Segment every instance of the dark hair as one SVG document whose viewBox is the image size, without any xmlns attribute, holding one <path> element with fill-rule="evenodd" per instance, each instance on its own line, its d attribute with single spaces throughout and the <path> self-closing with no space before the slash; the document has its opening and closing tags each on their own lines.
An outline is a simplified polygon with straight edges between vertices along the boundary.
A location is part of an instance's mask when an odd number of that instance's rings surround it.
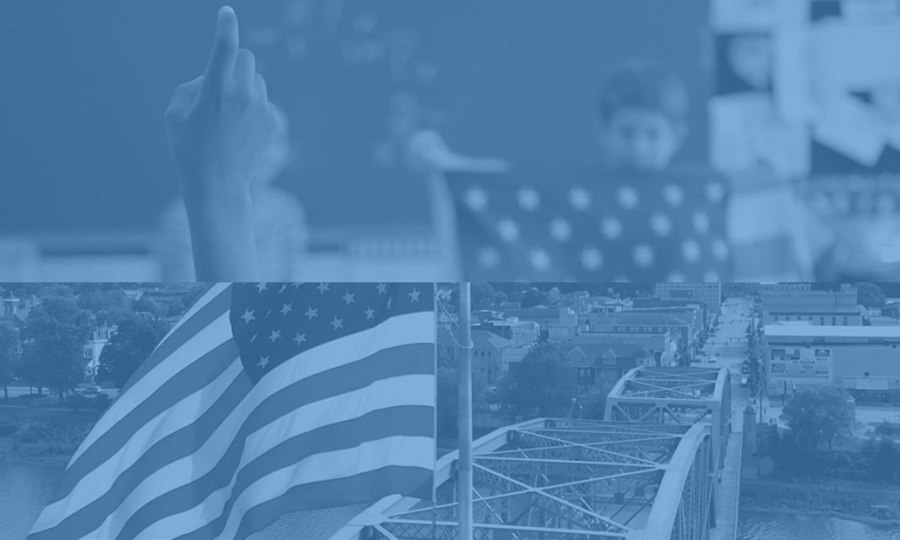
<svg viewBox="0 0 900 540">
<path fill-rule="evenodd" d="M 601 121 L 606 122 L 618 112 L 628 108 L 647 110 L 662 113 L 673 122 L 682 123 L 686 121 L 689 104 L 688 93 L 684 83 L 679 76 L 653 63 L 641 61 L 632 61 L 622 66 L 609 77 L 601 88 L 598 97 L 597 106 Z"/>
</svg>

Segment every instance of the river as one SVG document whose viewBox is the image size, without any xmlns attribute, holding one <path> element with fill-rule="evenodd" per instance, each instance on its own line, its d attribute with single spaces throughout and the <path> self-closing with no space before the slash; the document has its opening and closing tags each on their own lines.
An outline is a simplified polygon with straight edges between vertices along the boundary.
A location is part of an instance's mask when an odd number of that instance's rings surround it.
<svg viewBox="0 0 900 540">
<path fill-rule="evenodd" d="M 817 516 L 791 515 L 749 511 L 742 511 L 739 540 L 900 540 L 900 530 L 874 526 L 842 519 Z M 0 540 L 16 540 L 24 538 L 43 506 L 52 495 L 61 473 L 61 467 L 0 462 Z M 295 530 L 301 522 L 308 526 L 314 521 L 330 522 L 332 532 L 335 523 L 344 522 L 364 507 L 346 508 L 344 512 L 324 511 L 319 515 L 307 514 L 303 520 L 293 519 L 284 519 L 265 532 L 254 536 L 260 539 L 286 539 L 294 536 L 288 531 Z"/>
</svg>

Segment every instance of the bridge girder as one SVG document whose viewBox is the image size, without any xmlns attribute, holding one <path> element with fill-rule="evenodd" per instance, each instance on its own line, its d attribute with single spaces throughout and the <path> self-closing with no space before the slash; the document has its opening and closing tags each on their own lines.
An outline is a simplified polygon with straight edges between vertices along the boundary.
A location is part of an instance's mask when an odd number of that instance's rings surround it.
<svg viewBox="0 0 900 540">
<path fill-rule="evenodd" d="M 565 419 L 540 419 L 500 429 L 476 442 L 474 454 L 473 516 L 475 521 L 474 538 L 481 540 L 555 540 L 640 539 L 668 540 L 683 532 L 700 531 L 699 524 L 709 517 L 712 485 L 709 432 L 701 425 L 643 424 Z M 455 474 L 451 474 L 439 489 L 435 503 L 420 501 L 400 511 L 388 512 L 380 523 L 367 529 L 366 539 L 405 540 L 456 540 L 459 509 L 455 499 Z M 694 540 L 693 536 L 677 536 L 679 540 Z"/>
</svg>

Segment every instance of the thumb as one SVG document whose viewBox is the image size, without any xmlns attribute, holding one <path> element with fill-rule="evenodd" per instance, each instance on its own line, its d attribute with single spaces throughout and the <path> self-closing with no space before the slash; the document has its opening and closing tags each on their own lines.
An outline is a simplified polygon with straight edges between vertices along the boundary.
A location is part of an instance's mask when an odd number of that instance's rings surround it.
<svg viewBox="0 0 900 540">
<path fill-rule="evenodd" d="M 217 28 L 213 48 L 209 61 L 204 79 L 204 89 L 207 91 L 220 89 L 232 76 L 239 49 L 239 30 L 237 17 L 233 9 L 227 5 L 219 10 Z"/>
</svg>

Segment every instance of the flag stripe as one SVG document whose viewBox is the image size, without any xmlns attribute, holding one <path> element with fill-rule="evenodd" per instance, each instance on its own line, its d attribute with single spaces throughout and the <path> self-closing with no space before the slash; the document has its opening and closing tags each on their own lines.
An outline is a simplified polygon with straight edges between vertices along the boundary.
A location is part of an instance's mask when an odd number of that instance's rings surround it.
<svg viewBox="0 0 900 540">
<path fill-rule="evenodd" d="M 183 371 L 195 363 L 228 340 L 230 335 L 230 322 L 226 311 L 185 343 L 162 362 L 149 374 L 142 378 L 140 382 L 121 395 L 95 425 L 70 461 L 70 467 L 102 436 L 108 431 L 116 429 L 127 429 L 120 425 L 131 425 L 134 430 L 136 425 L 128 418 L 138 409 L 145 407 L 147 402 L 152 400 L 154 395 L 160 395 L 160 387 L 166 385 L 173 379 L 184 379 Z M 237 356 L 237 346 L 232 344 L 232 349 Z M 199 381 L 194 386 L 198 389 L 203 388 Z M 228 364 L 222 363 L 223 370 Z"/>
<path fill-rule="evenodd" d="M 77 534 L 86 534 L 96 528 L 148 474 L 190 454 L 196 440 L 205 440 L 218 425 L 245 397 L 252 384 L 240 368 L 240 362 L 234 362 L 231 370 L 225 372 L 220 381 L 216 381 L 223 391 L 210 389 L 210 394 L 200 398 L 211 400 L 218 397 L 213 405 L 198 418 L 195 412 L 199 405 L 196 401 L 184 409 L 167 416 L 164 420 L 176 419 L 188 425 L 161 439 L 156 433 L 160 428 L 160 422 L 149 423 L 140 433 L 147 442 L 142 445 L 131 443 L 80 480 L 67 500 L 48 507 L 42 515 L 37 526 L 45 530 L 28 537 L 32 540 Z M 147 449 L 139 456 L 130 455 L 125 451 L 130 448 Z"/>
<path fill-rule="evenodd" d="M 231 287 L 227 287 L 223 290 L 213 289 L 207 295 L 215 294 L 193 314 L 187 313 L 173 329 L 168 336 L 161 341 L 150 355 L 139 367 L 122 390 L 123 394 L 157 366 L 161 362 L 193 338 L 205 327 L 230 310 L 231 300 Z M 206 299 L 202 298 L 195 306 Z"/>
<path fill-rule="evenodd" d="M 386 406 L 412 402 L 413 396 L 402 391 L 411 387 L 409 383 L 424 375 L 433 378 L 433 344 L 415 344 L 380 351 L 356 362 L 295 382 L 275 392 L 266 391 L 256 392 L 229 414 L 210 438 L 193 440 L 186 458 L 170 463 L 159 469 L 145 471 L 139 485 L 131 485 L 129 490 L 117 493 L 116 504 L 102 512 L 93 513 L 89 519 L 90 527 L 74 529 L 76 522 L 64 522 L 56 529 L 64 535 L 73 531 L 86 534 L 100 526 L 115 509 L 117 515 L 127 516 L 140 512 L 141 507 L 158 498 L 166 499 L 180 481 L 188 483 L 192 506 L 197 505 L 216 490 L 233 481 L 234 475 L 248 454 L 247 443 L 248 436 L 284 416 L 307 422 L 324 423 L 329 421 L 342 420 L 360 413 L 364 406 L 374 407 L 380 403 Z M 392 388 L 393 392 L 376 399 L 370 396 L 365 403 L 351 393 L 379 384 Z M 155 503 L 169 508 L 171 503 Z"/>
<path fill-rule="evenodd" d="M 141 428 L 173 407 L 187 397 L 204 389 L 227 370 L 237 358 L 238 352 L 233 340 L 220 345 L 194 362 L 188 364 L 178 373 L 159 387 L 151 396 L 133 409 L 118 423 L 106 431 L 77 459 L 70 466 L 58 489 L 54 502 L 59 501 L 68 495 L 79 481 L 92 470 L 100 466 L 118 452 Z M 167 414 L 166 418 L 179 418 Z"/>
<path fill-rule="evenodd" d="M 269 474 L 251 485 L 238 499 L 235 503 L 222 536 L 226 538 L 236 538 L 237 530 L 245 512 L 263 502 L 282 495 L 303 486 L 306 493 L 313 491 L 309 484 L 315 482 L 324 482 L 318 488 L 323 498 L 327 498 L 334 488 L 325 485 L 325 481 L 340 478 L 352 478 L 363 472 L 375 470 L 395 464 L 383 463 L 385 455 L 404 453 L 416 458 L 402 466 L 418 467 L 433 476 L 434 458 L 434 439 L 430 436 L 417 438 L 405 437 L 395 437 L 364 443 L 356 448 L 316 455 Z M 386 493 L 382 487 L 373 489 L 367 495 L 371 500 L 373 492 L 380 492 L 387 495 L 398 491 L 392 490 Z M 427 493 L 425 499 L 431 494 Z"/>
<path fill-rule="evenodd" d="M 378 500 L 382 497 L 396 493 L 409 493 L 415 497 L 426 499 L 431 495 L 432 471 L 416 467 L 390 466 L 336 480 L 309 483 L 293 487 L 281 495 L 252 508 L 246 513 L 234 538 L 242 540 L 254 533 L 276 522 L 282 515 L 306 509 L 326 508 L 341 505 Z M 200 540 L 201 536 L 189 536 L 177 540 L 195 539 Z"/>
<path fill-rule="evenodd" d="M 372 412 L 353 419 L 322 427 L 297 436 L 270 450 L 243 468 L 238 474 L 231 498 L 226 502 L 226 508 L 220 516 L 193 534 L 208 537 L 220 534 L 235 496 L 242 492 L 247 486 L 263 476 L 313 454 L 354 447 L 366 441 L 379 439 L 390 433 L 402 436 L 432 436 L 434 407 L 412 406 L 398 406 Z M 152 524 L 168 516 L 173 516 L 196 505 L 195 485 L 187 485 L 143 507 L 129 521 L 116 538 L 120 540 L 132 539 Z M 171 529 L 171 525 L 161 522 L 162 529 L 154 527 L 156 531 Z"/>
</svg>

